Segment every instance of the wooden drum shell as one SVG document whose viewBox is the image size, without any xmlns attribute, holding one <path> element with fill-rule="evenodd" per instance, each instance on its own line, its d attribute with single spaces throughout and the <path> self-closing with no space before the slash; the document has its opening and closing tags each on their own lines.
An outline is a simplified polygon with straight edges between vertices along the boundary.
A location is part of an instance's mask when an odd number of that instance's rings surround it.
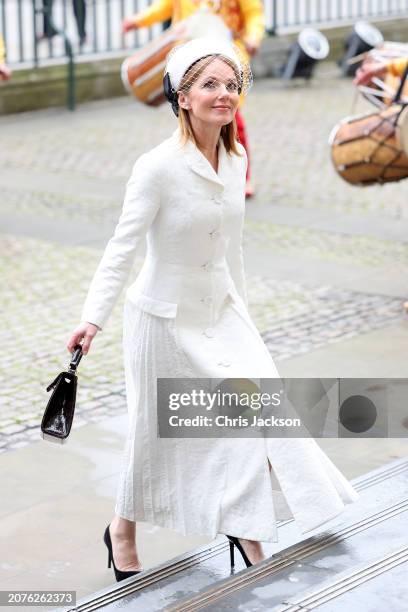
<svg viewBox="0 0 408 612">
<path fill-rule="evenodd" d="M 163 75 L 166 61 L 166 57 L 173 47 L 184 42 L 187 38 L 182 35 L 186 32 L 182 24 L 177 24 L 177 26 L 169 29 L 152 41 L 137 51 L 123 62 L 121 70 L 122 80 L 126 89 L 131 93 L 140 101 L 153 106 L 159 105 L 165 101 L 163 89 Z"/>
<path fill-rule="evenodd" d="M 329 139 L 332 160 L 335 168 L 344 180 L 353 185 L 367 185 L 398 181 L 408 177 L 408 151 L 403 149 L 403 143 L 406 147 L 406 139 L 401 138 L 401 129 L 406 133 L 408 108 L 400 105 L 395 105 L 380 112 L 345 119 L 334 128 Z"/>
</svg>

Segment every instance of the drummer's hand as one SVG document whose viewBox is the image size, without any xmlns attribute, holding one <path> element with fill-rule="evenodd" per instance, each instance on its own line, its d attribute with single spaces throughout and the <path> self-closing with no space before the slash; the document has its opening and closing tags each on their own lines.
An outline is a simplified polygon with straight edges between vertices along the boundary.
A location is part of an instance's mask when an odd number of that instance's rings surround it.
<svg viewBox="0 0 408 612">
<path fill-rule="evenodd" d="M 4 63 L 0 63 L 0 80 L 4 80 L 5 81 L 9 79 L 10 79 L 12 72 L 10 68 Z"/>
<path fill-rule="evenodd" d="M 80 344 L 83 339 L 82 352 L 85 356 L 88 352 L 93 339 L 100 328 L 92 323 L 85 322 L 80 324 L 73 332 L 67 344 L 67 348 L 70 353 L 72 353 L 74 349 L 75 345 Z"/>
<path fill-rule="evenodd" d="M 125 34 L 132 30 L 137 29 L 138 27 L 135 16 L 132 17 L 126 18 L 125 18 L 122 23 L 122 33 Z"/>
<path fill-rule="evenodd" d="M 247 51 L 250 56 L 254 56 L 258 51 L 260 46 L 260 41 L 257 39 L 249 37 L 248 37 L 244 39 L 244 44 Z"/>
<path fill-rule="evenodd" d="M 365 85 L 369 83 L 374 77 L 380 76 L 387 72 L 387 64 L 376 62 L 370 62 L 368 63 L 364 63 L 357 71 L 354 79 L 352 84 L 359 85 Z"/>
</svg>

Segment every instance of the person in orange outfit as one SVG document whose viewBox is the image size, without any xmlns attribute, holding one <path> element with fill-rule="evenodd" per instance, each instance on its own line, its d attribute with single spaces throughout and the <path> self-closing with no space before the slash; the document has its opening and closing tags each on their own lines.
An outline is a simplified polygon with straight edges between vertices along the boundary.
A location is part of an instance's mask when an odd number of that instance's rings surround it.
<svg viewBox="0 0 408 612">
<path fill-rule="evenodd" d="M 357 70 L 355 78 L 353 82 L 356 85 L 366 85 L 375 77 L 386 75 L 387 72 L 397 77 L 402 77 L 408 65 L 408 57 L 400 57 L 402 58 L 397 58 L 384 62 L 366 62 Z"/>
<path fill-rule="evenodd" d="M 263 8 L 261 0 L 156 0 L 146 9 L 124 20 L 122 25 L 123 33 L 142 27 L 148 27 L 158 22 L 163 22 L 171 19 L 173 24 L 185 19 L 197 11 L 200 7 L 205 6 L 213 13 L 221 17 L 233 35 L 233 41 L 243 53 L 246 60 L 257 52 L 265 32 L 265 25 Z M 246 196 L 251 197 L 255 191 L 250 178 L 249 148 L 244 119 L 238 108 L 235 116 L 239 140 L 247 151 L 248 165 L 246 180 Z M 240 100 L 240 108 L 243 104 L 243 95 Z"/>
</svg>

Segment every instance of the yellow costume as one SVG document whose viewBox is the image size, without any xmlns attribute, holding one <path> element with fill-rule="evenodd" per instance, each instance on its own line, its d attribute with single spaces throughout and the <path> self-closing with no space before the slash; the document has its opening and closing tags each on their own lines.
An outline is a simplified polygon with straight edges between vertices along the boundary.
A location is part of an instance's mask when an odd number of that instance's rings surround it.
<svg viewBox="0 0 408 612">
<path fill-rule="evenodd" d="M 4 63 L 5 61 L 5 48 L 3 39 L 1 35 L 0 36 L 0 65 Z"/>
<path fill-rule="evenodd" d="M 407 66 L 408 62 L 408 57 L 403 57 L 392 60 L 388 63 L 387 67 L 390 73 L 394 76 L 398 77 L 402 77 Z"/>
<path fill-rule="evenodd" d="M 173 23 L 183 20 L 196 12 L 201 5 L 207 6 L 211 12 L 220 16 L 231 31 L 235 42 L 245 55 L 246 59 L 250 59 L 245 48 L 244 39 L 250 39 L 260 43 L 264 35 L 265 28 L 263 7 L 261 0 L 216 0 L 204 2 L 200 0 L 156 0 L 151 6 L 134 16 L 134 22 L 137 27 L 146 27 L 158 22 L 162 22 L 171 19 Z"/>
</svg>

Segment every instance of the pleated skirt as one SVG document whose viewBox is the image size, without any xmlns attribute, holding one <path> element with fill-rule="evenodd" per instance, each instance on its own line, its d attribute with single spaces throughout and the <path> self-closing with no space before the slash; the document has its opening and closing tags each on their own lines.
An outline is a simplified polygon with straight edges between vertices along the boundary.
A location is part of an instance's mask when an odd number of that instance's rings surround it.
<svg viewBox="0 0 408 612">
<path fill-rule="evenodd" d="M 184 535 L 204 535 L 215 538 L 218 533 L 267 542 L 278 542 L 277 521 L 293 517 L 303 534 L 337 516 L 347 504 L 358 500 L 358 494 L 312 438 L 158 438 L 157 433 L 157 378 L 248 378 L 255 381 L 261 378 L 280 378 L 277 369 L 244 304 L 228 297 L 217 312 L 209 333 L 181 308 L 174 318 L 153 315 L 142 308 L 134 300 L 127 299 L 124 308 L 123 342 L 128 414 L 128 428 L 117 492 L 115 511 L 117 515 L 132 521 L 144 521 L 174 530 Z"/>
</svg>

